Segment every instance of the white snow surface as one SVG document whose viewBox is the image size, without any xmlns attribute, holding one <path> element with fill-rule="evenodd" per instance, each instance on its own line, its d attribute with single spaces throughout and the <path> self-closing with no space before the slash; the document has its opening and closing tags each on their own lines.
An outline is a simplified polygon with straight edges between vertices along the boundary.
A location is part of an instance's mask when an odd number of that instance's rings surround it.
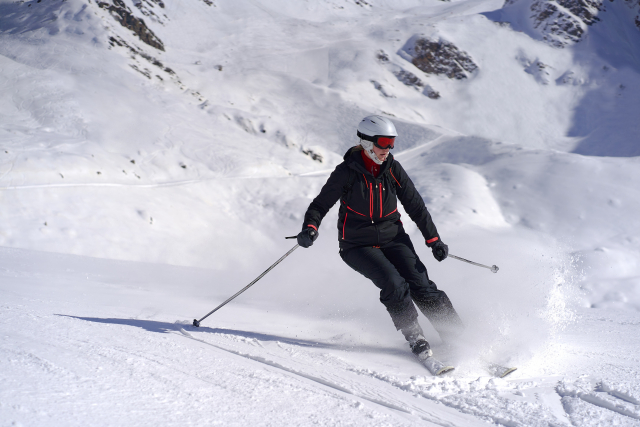
<svg viewBox="0 0 640 427">
<path fill-rule="evenodd" d="M 608 2 L 578 42 L 555 48 L 527 20 L 526 0 L 503 6 L 502 0 L 161 0 L 0 0 L 0 426 L 372 425 L 377 426 L 640 426 L 640 138 L 640 29 L 634 21 L 638 5 L 618 0 Z M 355 129 L 360 118 L 373 113 L 390 116 L 399 132 L 394 153 L 420 191 L 451 254 L 501 268 L 497 274 L 451 259 L 437 263 L 408 217 L 404 223 L 433 280 L 449 295 L 468 328 L 455 348 L 443 344 L 424 316 L 419 318 L 436 356 L 457 368 L 452 374 L 434 378 L 415 360 L 378 299 L 377 288 L 340 261 L 336 239 L 337 208 L 327 214 L 313 248 L 298 249 L 245 293 L 194 328 L 191 323 L 243 288 L 292 247 L 305 211 L 347 149 L 356 143 Z M 461 81 L 424 73 L 413 65 L 405 47 L 418 37 L 448 41 L 469 55 L 479 68 Z M 144 21 L 165 49 L 153 48 L 120 24 L 113 5 Z M 430 99 L 425 88 L 404 85 L 396 76 L 400 69 L 412 73 L 442 97 Z M 505 380 L 488 376 L 483 360 L 519 368 Z"/>
</svg>

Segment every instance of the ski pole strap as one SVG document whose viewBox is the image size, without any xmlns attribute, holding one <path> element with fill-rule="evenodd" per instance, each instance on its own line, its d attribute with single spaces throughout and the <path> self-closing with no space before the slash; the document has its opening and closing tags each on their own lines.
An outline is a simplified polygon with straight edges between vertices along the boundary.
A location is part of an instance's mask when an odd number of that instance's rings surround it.
<svg viewBox="0 0 640 427">
<path fill-rule="evenodd" d="M 194 319 L 193 326 L 199 326 L 202 321 L 218 310 L 241 294 L 252 286 L 288 256 L 296 249 L 300 246 L 297 244 L 266 270 L 259 276 L 250 283 L 235 294 L 229 298 L 221 304 L 199 320 Z"/>
<path fill-rule="evenodd" d="M 470 264 L 489 269 L 490 270 L 494 273 L 497 273 L 499 269 L 496 265 L 490 266 L 485 265 L 478 263 L 459 257 L 452 254 L 450 254 L 447 256 Z"/>
</svg>

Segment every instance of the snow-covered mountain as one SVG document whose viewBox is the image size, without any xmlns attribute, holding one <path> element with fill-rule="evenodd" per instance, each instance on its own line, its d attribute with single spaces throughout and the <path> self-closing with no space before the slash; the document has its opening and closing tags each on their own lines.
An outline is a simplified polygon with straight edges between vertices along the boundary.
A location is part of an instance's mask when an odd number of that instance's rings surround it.
<svg viewBox="0 0 640 427">
<path fill-rule="evenodd" d="M 616 37 L 609 40 L 617 44 L 624 43 L 637 38 L 632 29 L 633 24 L 640 30 L 640 4 L 631 0 L 604 1 L 578 0 L 555 1 L 549 0 L 509 0 L 499 12 L 506 20 L 502 22 L 528 34 L 535 38 L 541 39 L 557 47 L 572 45 L 592 36 L 595 28 L 600 26 L 617 27 Z"/>
<path fill-rule="evenodd" d="M 0 0 L 0 254 L 2 306 L 0 421 L 28 425 L 115 424 L 245 424 L 468 425 L 633 425 L 638 422 L 637 312 L 640 308 L 640 200 L 636 183 L 640 181 L 640 3 L 632 1 L 462 0 L 234 0 Z M 372 113 L 389 116 L 400 132 L 394 153 L 416 184 L 452 254 L 501 267 L 497 275 L 450 259 L 438 265 L 425 247 L 419 250 L 434 281 L 449 293 L 467 325 L 468 355 L 449 355 L 458 367 L 455 376 L 436 380 L 419 371 L 378 301 L 375 289 L 336 257 L 336 211 L 329 212 L 314 248 L 296 251 L 249 292 L 211 318 L 208 327 L 190 330 L 183 322 L 202 315 L 252 280 L 293 245 L 282 237 L 298 233 L 304 211 L 346 150 L 356 143 L 355 128 L 360 118 Z M 479 366 L 477 354 L 520 366 L 510 381 L 489 379 Z M 436 353 L 447 354 L 433 330 L 427 331 Z M 416 244 L 422 240 L 414 226 L 406 224 Z"/>
</svg>

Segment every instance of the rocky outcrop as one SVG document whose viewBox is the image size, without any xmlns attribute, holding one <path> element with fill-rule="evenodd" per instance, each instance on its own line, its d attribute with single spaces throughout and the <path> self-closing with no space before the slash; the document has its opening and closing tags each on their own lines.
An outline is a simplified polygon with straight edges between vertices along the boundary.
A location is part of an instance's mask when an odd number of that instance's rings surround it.
<svg viewBox="0 0 640 427">
<path fill-rule="evenodd" d="M 423 91 L 423 94 L 430 98 L 435 100 L 440 98 L 440 93 L 434 89 L 429 85 L 426 85 Z"/>
<path fill-rule="evenodd" d="M 635 20 L 635 25 L 640 31 L 640 0 L 506 0 L 502 9 L 494 12 L 484 13 L 487 17 L 499 23 L 509 22 L 515 31 L 523 31 L 536 39 L 541 39 L 554 46 L 561 48 L 581 41 L 590 27 L 596 24 L 605 17 L 604 13 L 611 8 L 611 3 L 623 2 L 626 6 L 630 8 Z M 527 25 L 520 22 L 525 15 L 530 21 Z"/>
<path fill-rule="evenodd" d="M 596 16 L 602 7 L 602 0 L 559 0 L 555 1 L 547 0 L 539 0 L 533 2 L 531 6 L 532 16 L 534 27 L 541 32 L 543 39 L 553 45 L 558 47 L 562 47 L 569 43 L 574 43 L 580 41 L 588 26 L 592 25 L 600 19 Z"/>
<path fill-rule="evenodd" d="M 387 53 L 382 50 L 381 50 L 377 52 L 376 55 L 377 60 L 381 63 L 389 63 L 389 57 Z"/>
<path fill-rule="evenodd" d="M 408 86 L 413 87 L 417 89 L 424 87 L 424 83 L 414 74 L 405 70 L 401 69 L 394 72 L 394 74 L 399 81 Z"/>
<path fill-rule="evenodd" d="M 121 25 L 130 30 L 143 42 L 150 46 L 162 51 L 165 50 L 163 42 L 148 28 L 143 19 L 137 18 L 122 0 L 112 0 L 112 3 L 101 1 L 97 3 L 99 7 L 108 11 L 115 19 L 119 21 Z"/>
<path fill-rule="evenodd" d="M 407 86 L 415 88 L 417 90 L 422 91 L 423 94 L 430 98 L 435 100 L 440 98 L 440 94 L 429 85 L 425 85 L 419 77 L 412 73 L 408 71 L 402 69 L 393 73 L 397 79 Z"/>
<path fill-rule="evenodd" d="M 562 47 L 580 42 L 584 37 L 590 27 L 598 24 L 606 12 L 619 2 L 623 2 L 631 11 L 636 26 L 640 31 L 640 0 L 507 0 L 501 10 L 483 14 L 497 23 L 507 22 L 517 31 L 522 31 L 537 39 L 541 39 L 553 46 Z M 529 19 L 529 23 L 525 24 L 521 20 L 525 16 Z"/>
<path fill-rule="evenodd" d="M 425 84 L 420 78 L 413 73 L 403 68 L 398 64 L 391 62 L 388 54 L 382 50 L 381 50 L 376 53 L 376 58 L 380 64 L 383 64 L 401 83 L 418 91 L 432 99 L 436 99 L 440 98 L 440 94 L 429 85 Z M 378 82 L 372 79 L 371 82 L 374 86 L 384 97 L 395 98 L 395 95 L 391 94 Z"/>
<path fill-rule="evenodd" d="M 466 78 L 475 71 L 478 67 L 467 53 L 458 49 L 454 44 L 441 39 L 436 41 L 425 38 L 417 38 L 408 52 L 412 57 L 412 63 L 419 69 L 427 74 L 444 75 L 451 79 L 461 80 Z"/>
<path fill-rule="evenodd" d="M 636 26 L 640 31 L 640 0 L 624 0 L 627 5 L 628 6 L 632 9 L 635 15 L 635 19 L 634 21 Z"/>
<path fill-rule="evenodd" d="M 150 63 L 171 76 L 175 76 L 175 72 L 171 69 L 163 65 L 161 61 L 145 52 L 130 45 L 125 40 L 120 37 L 116 36 L 111 36 L 109 39 L 109 43 L 111 47 L 118 46 L 126 48 L 130 53 L 132 58 L 136 59 L 136 56 L 140 56 Z M 136 65 L 131 65 L 133 69 L 134 69 L 149 78 L 151 78 L 151 72 L 148 70 L 141 71 Z"/>
<path fill-rule="evenodd" d="M 167 66 L 158 58 L 163 56 L 159 51 L 165 50 L 162 42 L 146 25 L 143 19 L 136 17 L 123 0 L 110 0 L 111 4 L 104 1 L 96 3 L 98 7 L 109 12 L 109 15 L 123 27 L 133 32 L 133 37 L 129 34 L 124 34 L 122 27 L 109 25 L 106 27 L 109 33 L 109 49 L 123 53 L 128 57 L 129 66 L 138 73 L 147 78 L 161 84 L 169 81 L 176 85 L 180 90 L 193 96 L 200 103 L 206 103 L 206 98 L 197 91 L 189 88 L 182 82 L 180 76 L 171 68 Z M 137 9 L 136 13 L 141 13 L 151 18 L 155 22 L 163 25 L 170 20 L 163 14 L 164 22 L 154 10 L 158 11 L 165 8 L 164 0 L 134 0 L 133 3 Z M 147 45 L 158 50 L 153 50 L 135 42 L 134 37 L 138 38 Z"/>
<path fill-rule="evenodd" d="M 323 163 L 323 158 L 322 154 L 315 152 L 311 149 L 308 149 L 302 148 L 301 151 L 304 154 L 310 157 L 311 159 L 320 163 Z"/>
<path fill-rule="evenodd" d="M 382 84 L 375 80 L 371 80 L 369 81 L 373 84 L 374 88 L 380 92 L 382 96 L 389 98 L 395 98 L 395 96 L 387 92 Z"/>
<path fill-rule="evenodd" d="M 156 10 L 156 7 L 160 9 L 164 9 L 166 4 L 161 0 L 134 0 L 135 7 L 139 9 L 142 14 L 147 17 L 154 21 L 164 25 L 168 21 L 168 17 L 159 10 Z"/>
</svg>

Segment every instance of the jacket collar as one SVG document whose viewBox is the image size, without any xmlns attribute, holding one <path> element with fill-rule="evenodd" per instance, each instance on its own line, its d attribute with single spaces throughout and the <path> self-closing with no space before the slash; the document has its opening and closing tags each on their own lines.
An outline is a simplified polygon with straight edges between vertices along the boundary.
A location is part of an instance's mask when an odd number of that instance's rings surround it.
<svg viewBox="0 0 640 427">
<path fill-rule="evenodd" d="M 343 157 L 349 167 L 355 170 L 359 173 L 363 173 L 373 177 L 373 176 L 366 168 L 360 152 L 362 150 L 357 148 L 360 146 L 354 146 L 347 151 Z M 393 155 L 389 153 L 387 160 L 380 165 L 380 172 L 377 178 L 381 178 L 384 173 L 389 169 L 394 160 Z"/>
</svg>

